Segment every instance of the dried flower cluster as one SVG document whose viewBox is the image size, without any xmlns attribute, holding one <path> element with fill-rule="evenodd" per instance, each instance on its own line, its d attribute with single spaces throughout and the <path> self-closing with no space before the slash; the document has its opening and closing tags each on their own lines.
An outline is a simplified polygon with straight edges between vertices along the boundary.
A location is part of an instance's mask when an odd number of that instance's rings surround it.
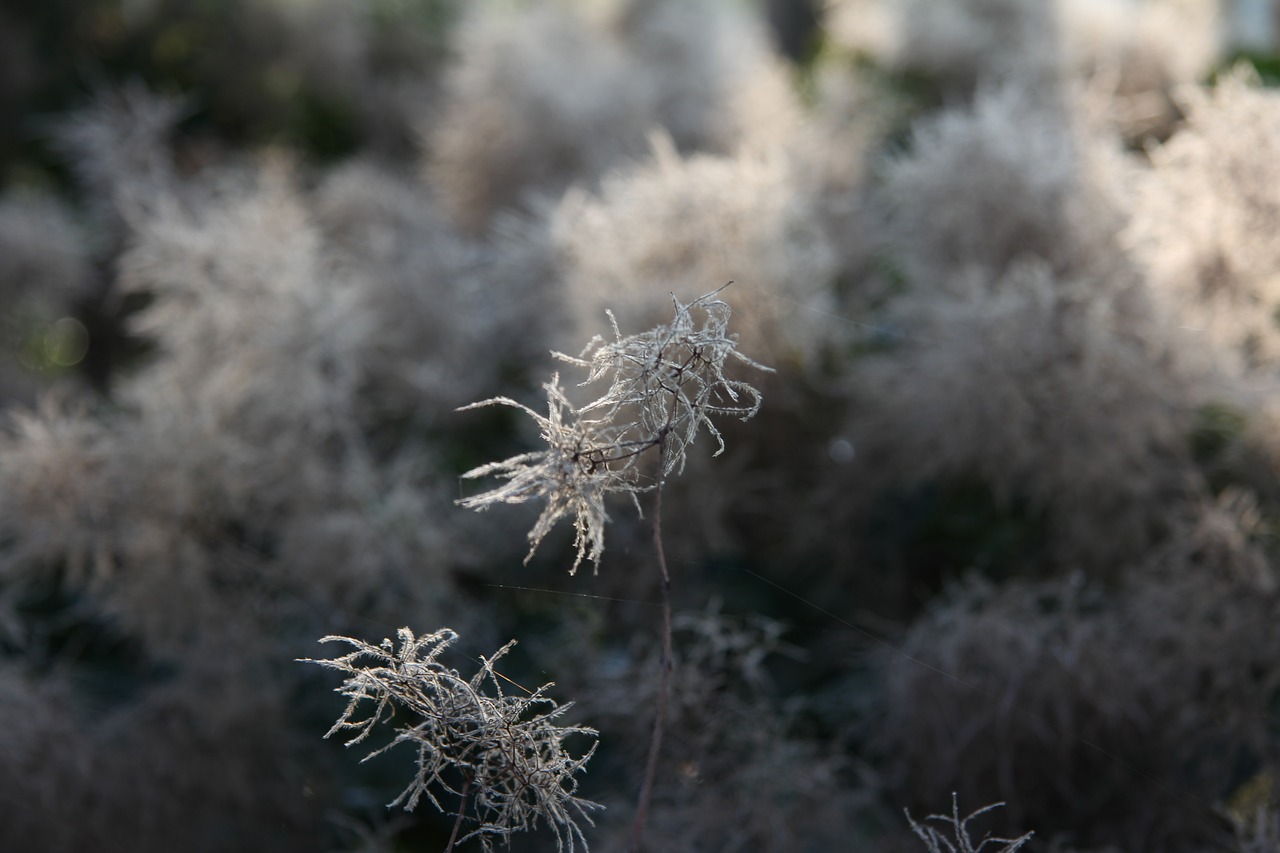
<svg viewBox="0 0 1280 853">
<path fill-rule="evenodd" d="M 576 551 L 572 574 L 586 557 L 599 567 L 607 514 L 603 498 L 614 491 L 634 495 L 654 488 L 663 476 L 683 469 L 685 453 L 703 427 L 716 439 L 722 452 L 725 442 L 710 417 L 724 415 L 746 420 L 758 413 L 761 394 L 747 382 L 727 378 L 723 371 L 732 360 L 763 371 L 767 369 L 736 350 L 737 337 L 728 332 L 730 306 L 717 298 L 719 289 L 685 304 L 672 295 L 675 316 L 671 323 L 643 333 L 624 337 L 610 311 L 614 340 L 593 339 L 578 358 L 555 352 L 559 359 L 589 370 L 584 386 L 608 380 L 608 390 L 594 401 L 576 407 L 567 397 L 557 374 L 543 386 L 549 399 L 546 417 L 507 397 L 495 397 L 463 408 L 503 405 L 515 407 L 531 415 L 549 449 L 526 453 L 466 471 L 464 479 L 495 476 L 507 482 L 486 492 L 458 501 L 462 506 L 482 510 L 496 504 L 546 499 L 546 506 L 529 534 L 532 554 L 558 520 L 573 513 Z M 657 478 L 645 480 L 639 462 L 653 448 L 660 454 Z M 703 314 L 701 327 L 695 322 L 695 310 Z"/>
<path fill-rule="evenodd" d="M 366 740 L 380 721 L 393 718 L 398 707 L 408 711 L 412 721 L 398 725 L 395 739 L 370 753 L 365 761 L 405 742 L 414 745 L 418 752 L 416 777 L 392 804 L 412 810 L 424 795 L 442 812 L 449 813 L 434 791 L 457 798 L 459 826 L 469 816 L 475 827 L 456 841 L 479 838 L 488 850 L 491 840 L 533 828 L 541 819 L 555 834 L 558 849 L 574 849 L 575 839 L 587 845 L 579 825 L 599 805 L 576 796 L 577 778 L 596 749 L 595 743 L 578 758 L 566 751 L 563 741 L 576 734 L 595 738 L 595 729 L 555 724 L 573 705 L 559 705 L 546 694 L 552 682 L 524 695 L 508 695 L 494 666 L 516 643 L 510 642 L 489 658 L 482 658 L 480 669 L 468 680 L 438 661 L 439 655 L 459 638 L 448 627 L 419 638 L 408 628 L 400 628 L 398 650 L 389 638 L 377 646 L 349 637 L 327 636 L 320 642 L 346 642 L 356 650 L 334 659 L 310 661 L 349 675 L 338 691 L 351 701 L 326 736 L 354 730 L 349 746 Z M 374 703 L 371 715 L 358 717 L 365 700 Z"/>
</svg>

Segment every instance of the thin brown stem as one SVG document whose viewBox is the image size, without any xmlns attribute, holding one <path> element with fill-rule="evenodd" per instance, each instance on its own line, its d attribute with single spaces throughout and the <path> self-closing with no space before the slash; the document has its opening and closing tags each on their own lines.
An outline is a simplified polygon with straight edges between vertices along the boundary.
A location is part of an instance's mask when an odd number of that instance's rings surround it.
<svg viewBox="0 0 1280 853">
<path fill-rule="evenodd" d="M 645 774 L 641 787 L 629 847 L 630 853 L 642 853 L 642 844 L 665 726 L 673 661 L 670 594 L 671 586 L 661 531 L 661 503 L 664 480 L 663 469 L 665 465 L 665 436 L 663 436 L 659 458 L 659 464 L 651 527 L 658 563 L 661 573 L 661 599 L 663 623 L 663 644 L 656 710 Z"/>
<path fill-rule="evenodd" d="M 453 853 L 454 849 L 464 818 L 472 780 L 471 774 L 467 774 L 465 778 L 460 800 L 457 817 L 453 826 L 451 835 L 444 853 Z"/>
</svg>

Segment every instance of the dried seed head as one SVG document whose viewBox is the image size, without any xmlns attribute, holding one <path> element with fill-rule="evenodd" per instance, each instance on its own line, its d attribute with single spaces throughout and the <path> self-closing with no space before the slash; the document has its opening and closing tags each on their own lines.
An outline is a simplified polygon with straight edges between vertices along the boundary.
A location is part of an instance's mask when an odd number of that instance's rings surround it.
<svg viewBox="0 0 1280 853">
<path fill-rule="evenodd" d="M 448 627 L 419 638 L 408 628 L 398 630 L 399 648 L 388 638 L 377 646 L 349 637 L 326 636 L 320 642 L 345 642 L 356 650 L 334 659 L 308 660 L 349 676 L 338 690 L 350 703 L 326 736 L 354 730 L 347 746 L 367 740 L 381 720 L 392 717 L 397 709 L 408 710 L 410 719 L 397 727 L 395 739 L 366 756 L 366 761 L 402 743 L 411 743 L 418 749 L 417 774 L 393 804 L 412 810 L 424 795 L 442 812 L 449 813 L 438 797 L 458 798 L 458 807 L 474 826 L 462 840 L 478 837 L 488 850 L 491 841 L 545 823 L 556 834 L 558 850 L 575 850 L 575 840 L 587 847 L 578 820 L 591 822 L 589 812 L 602 806 L 576 796 L 577 777 L 596 749 L 596 742 L 578 758 L 565 751 L 564 742 L 571 735 L 597 736 L 595 729 L 555 724 L 573 703 L 559 705 L 546 694 L 550 683 L 524 695 L 507 695 L 493 665 L 515 645 L 514 640 L 486 659 L 472 678 L 466 679 L 437 659 L 459 636 Z M 373 703 L 372 714 L 359 719 L 359 710 L 366 700 Z"/>
<path fill-rule="evenodd" d="M 521 409 L 537 422 L 548 450 L 527 453 L 473 469 L 462 476 L 468 479 L 493 475 L 507 483 L 457 503 L 473 509 L 486 509 L 495 503 L 520 503 L 539 497 L 547 504 L 530 533 L 530 556 L 559 519 L 573 514 L 576 554 L 571 573 L 588 557 L 598 567 L 603 548 L 604 526 L 608 519 L 603 498 L 614 491 L 634 495 L 655 488 L 662 477 L 683 470 L 685 453 L 703 427 L 718 441 L 717 455 L 724 450 L 723 438 L 711 417 L 728 416 L 746 420 L 758 412 L 762 397 L 751 384 L 725 377 L 725 366 L 733 361 L 761 370 L 770 370 L 736 351 L 737 338 L 728 332 L 730 305 L 716 298 L 722 288 L 685 304 L 673 297 L 675 316 L 671 323 L 640 334 L 623 336 L 613 315 L 609 314 L 615 340 L 593 339 L 578 358 L 555 352 L 557 358 L 589 371 L 581 387 L 608 382 L 607 390 L 598 398 L 578 408 L 569 401 L 556 375 L 544 387 L 549 401 L 546 417 L 506 397 L 493 398 L 463 408 L 504 405 Z M 651 449 L 659 450 L 659 480 L 645 480 L 637 463 Z M 695 320 L 695 311 L 702 314 L 701 326 Z"/>
</svg>

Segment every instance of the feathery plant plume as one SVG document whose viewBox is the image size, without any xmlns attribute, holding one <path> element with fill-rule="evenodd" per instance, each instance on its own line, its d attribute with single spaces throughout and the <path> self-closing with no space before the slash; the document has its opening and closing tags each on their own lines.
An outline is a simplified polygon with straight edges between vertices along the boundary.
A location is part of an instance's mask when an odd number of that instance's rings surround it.
<svg viewBox="0 0 1280 853">
<path fill-rule="evenodd" d="M 645 449 L 669 437 L 673 441 L 666 446 L 662 475 L 683 470 L 686 448 L 693 444 L 700 427 L 704 427 L 718 442 L 717 456 L 725 449 L 723 439 L 708 415 L 725 415 L 747 420 L 758 412 L 762 399 L 757 389 L 745 382 L 725 378 L 723 370 L 730 357 L 760 370 L 771 370 L 736 351 L 737 337 L 726 330 L 731 312 L 728 304 L 714 298 L 724 287 L 684 305 L 673 295 L 675 314 L 672 324 L 623 338 L 613 313 L 607 312 L 616 340 L 607 344 L 597 335 L 577 359 L 557 352 L 556 357 L 590 370 L 585 386 L 611 376 L 610 391 L 581 411 L 604 410 L 607 421 L 621 425 L 620 444 Z M 705 313 L 702 329 L 696 328 L 691 310 L 695 306 Z M 633 413 L 635 419 L 628 424 L 624 415 Z"/>
<path fill-rule="evenodd" d="M 1013 853 L 1025 845 L 1035 833 L 1029 832 L 1016 839 L 1011 839 L 986 836 L 975 845 L 970 836 L 967 824 L 976 817 L 1002 807 L 1005 803 L 995 803 L 979 809 L 964 818 L 960 818 L 957 795 L 952 793 L 952 815 L 929 815 L 924 821 L 934 821 L 948 825 L 954 838 L 926 823 L 917 823 L 906 810 L 907 819 L 913 831 L 924 843 L 931 853 L 979 853 L 989 845 L 1003 845 L 997 853 Z"/>
<path fill-rule="evenodd" d="M 556 373 L 543 387 L 548 396 L 548 413 L 545 418 L 530 408 L 506 397 L 492 398 L 463 408 L 468 409 L 491 405 L 509 405 L 525 411 L 538 424 L 549 449 L 526 453 L 472 469 L 461 476 L 470 479 L 494 474 L 507 482 L 483 494 L 457 501 L 465 507 L 483 510 L 496 503 L 519 503 L 545 497 L 546 505 L 528 536 L 531 545 L 526 563 L 558 520 L 572 513 L 574 518 L 576 555 L 571 575 L 588 555 L 597 566 L 603 549 L 604 523 L 608 520 L 603 499 L 608 492 L 635 492 L 639 487 L 634 455 L 624 460 L 616 460 L 614 430 L 594 419 L 584 419 L 566 396 Z"/>
<path fill-rule="evenodd" d="M 513 833 L 533 828 L 541 819 L 556 835 L 557 850 L 575 850 L 575 839 L 588 847 L 578 821 L 591 823 L 589 812 L 602 806 L 576 796 L 578 775 L 595 752 L 597 742 L 577 758 L 564 749 L 564 740 L 575 733 L 596 738 L 595 729 L 555 724 L 574 704 L 559 704 L 547 695 L 551 682 L 523 696 L 505 694 L 494 664 L 516 644 L 513 640 L 482 661 L 480 669 L 469 681 L 437 659 L 459 636 L 448 627 L 419 638 L 409 628 L 400 628 L 398 650 L 389 638 L 377 646 L 344 636 L 325 636 L 320 642 L 346 642 L 356 650 L 333 659 L 306 660 L 341 672 L 349 676 L 337 690 L 351 701 L 326 736 L 353 731 L 348 747 L 366 740 L 380 721 L 393 717 L 397 708 L 409 711 L 412 721 L 398 725 L 395 739 L 368 754 L 363 762 L 406 742 L 418 748 L 417 773 L 409 785 L 390 805 L 412 810 L 424 796 L 443 813 L 450 814 L 434 791 L 458 799 L 455 827 L 448 848 L 477 837 L 488 851 L 494 837 L 508 839 Z M 368 716 L 360 717 L 358 710 L 367 699 L 375 705 Z M 458 834 L 468 818 L 477 825 L 460 838 Z"/>
<path fill-rule="evenodd" d="M 765 371 L 771 370 L 737 351 L 737 336 L 727 332 L 731 306 L 716 298 L 723 287 L 685 304 L 672 295 L 675 316 L 670 324 L 624 337 L 612 312 L 607 312 L 615 340 L 593 339 L 578 357 L 553 352 L 559 359 L 589 371 L 583 386 L 608 381 L 608 389 L 595 400 L 577 407 L 568 399 L 557 374 L 543 386 L 549 400 L 546 417 L 507 397 L 497 397 L 466 406 L 464 410 L 499 404 L 519 408 L 535 420 L 549 448 L 477 467 L 462 475 L 466 480 L 493 475 L 507 482 L 486 492 L 458 501 L 462 506 L 482 510 L 499 503 L 521 503 L 542 497 L 547 503 L 529 535 L 531 546 L 526 562 L 558 520 L 573 514 L 576 552 L 571 575 L 587 557 L 598 567 L 603 550 L 604 526 L 608 519 L 603 498 L 612 491 L 635 495 L 658 488 L 663 477 L 683 470 L 685 452 L 703 428 L 718 441 L 717 456 L 724 450 L 723 437 L 710 418 L 723 415 L 747 420 L 758 412 L 763 398 L 751 384 L 725 377 L 725 368 L 732 360 Z M 638 463 L 646 452 L 656 448 L 661 452 L 656 479 L 646 479 Z M 694 312 L 703 314 L 700 327 Z"/>
</svg>

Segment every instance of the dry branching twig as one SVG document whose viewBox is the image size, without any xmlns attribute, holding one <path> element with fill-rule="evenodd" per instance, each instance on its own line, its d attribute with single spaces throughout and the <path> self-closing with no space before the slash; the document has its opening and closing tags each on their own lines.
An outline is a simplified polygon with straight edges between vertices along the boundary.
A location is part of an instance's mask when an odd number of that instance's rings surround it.
<svg viewBox="0 0 1280 853">
<path fill-rule="evenodd" d="M 961 819 L 958 807 L 958 796 L 952 793 L 953 806 L 951 815 L 930 815 L 924 820 L 940 822 L 950 827 L 950 835 L 924 823 L 917 823 L 906 810 L 907 819 L 914 833 L 924 842 L 930 853 L 979 853 L 989 845 L 1003 845 L 997 853 L 1014 853 L 1029 841 L 1035 833 L 1029 832 L 1015 839 L 985 836 L 975 844 L 970 837 L 967 825 L 973 819 L 1001 807 L 1005 803 L 995 803 L 979 809 Z"/>
</svg>

